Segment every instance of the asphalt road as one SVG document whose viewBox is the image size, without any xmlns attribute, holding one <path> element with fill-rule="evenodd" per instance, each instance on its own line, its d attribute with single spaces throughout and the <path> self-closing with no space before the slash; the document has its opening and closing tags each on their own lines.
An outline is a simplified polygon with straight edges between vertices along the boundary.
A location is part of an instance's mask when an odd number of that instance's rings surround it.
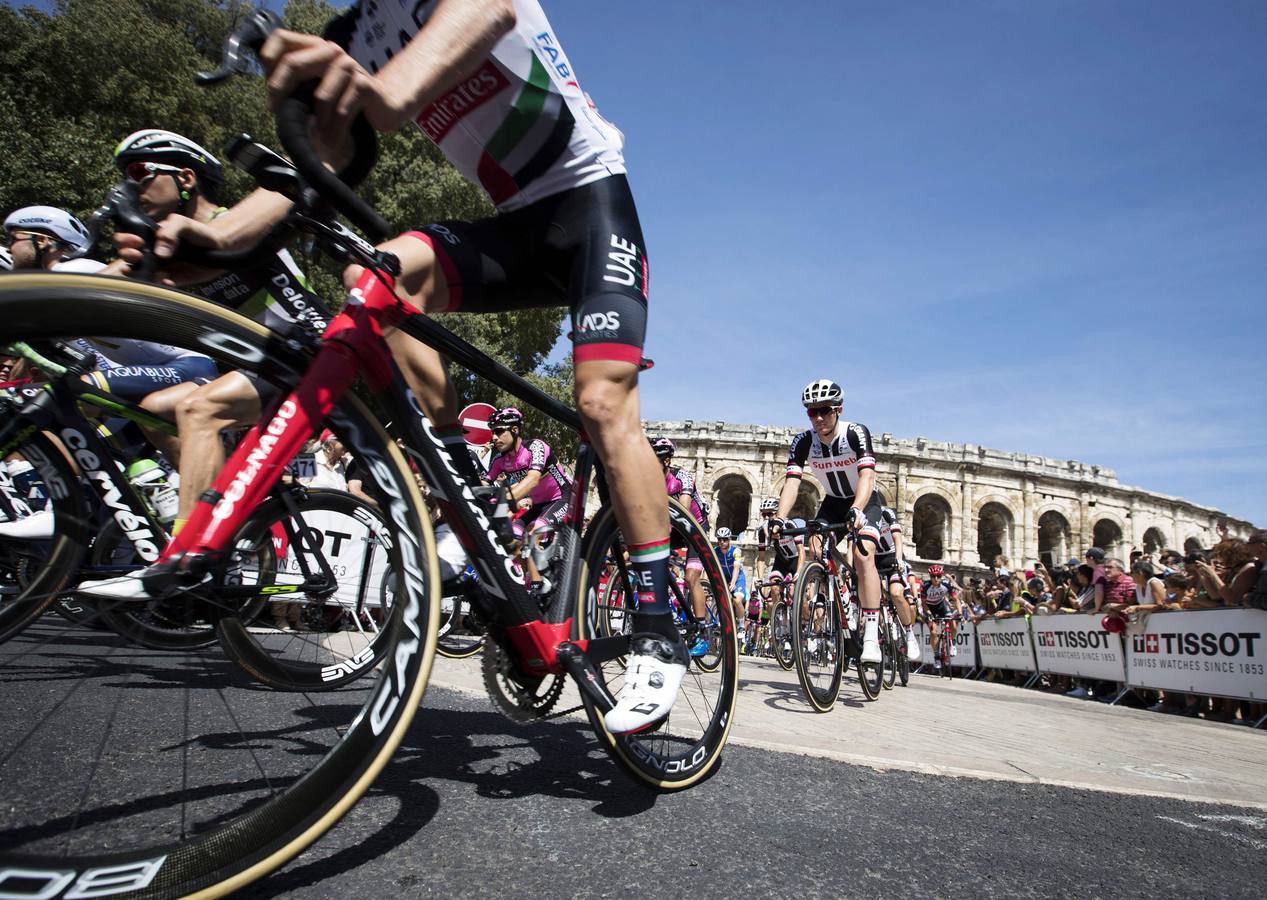
<svg viewBox="0 0 1267 900">
<path fill-rule="evenodd" d="M 363 800 L 334 830 L 289 866 L 255 885 L 245 896 L 343 897 L 385 891 L 392 895 L 692 897 L 877 895 L 1112 896 L 1261 896 L 1267 869 L 1267 814 L 1183 801 L 870 768 L 819 758 L 740 747 L 728 747 L 722 766 L 708 782 L 686 793 L 657 796 L 631 783 L 599 750 L 583 723 L 568 719 L 531 726 L 517 726 L 490 709 L 481 697 L 433 688 L 397 757 Z"/>
</svg>

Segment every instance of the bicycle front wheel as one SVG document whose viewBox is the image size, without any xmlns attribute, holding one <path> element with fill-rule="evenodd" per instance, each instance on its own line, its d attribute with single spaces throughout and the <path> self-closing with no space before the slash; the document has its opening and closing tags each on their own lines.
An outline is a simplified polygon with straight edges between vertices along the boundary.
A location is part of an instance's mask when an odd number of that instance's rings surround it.
<svg viewBox="0 0 1267 900">
<path fill-rule="evenodd" d="M 213 647 L 155 653 L 137 649 L 114 634 L 69 627 L 53 616 L 34 622 L 0 646 L 0 873 L 0 892 L 22 891 L 42 897 L 224 895 L 284 864 L 330 827 L 363 793 L 400 743 L 421 700 L 434 656 L 439 579 L 430 522 L 408 461 L 364 404 L 350 394 L 339 403 L 329 424 L 367 471 L 367 482 L 389 510 L 387 528 L 401 558 L 399 618 L 394 620 L 382 668 L 330 694 L 266 691 Z M 161 286 L 104 277 L 41 273 L 7 275 L 0 280 L 0 342 L 74 339 L 82 334 L 162 343 L 207 354 L 223 367 L 252 373 L 285 394 L 308 365 L 309 354 L 229 310 Z M 36 576 L 45 596 L 27 596 L 32 603 L 52 601 L 68 577 L 56 557 Z M 389 414 L 405 415 L 389 393 L 382 398 Z M 87 545 L 58 533 L 57 542 Z M 56 527 L 76 527 L 73 515 Z"/>
<path fill-rule="evenodd" d="M 796 668 L 805 697 L 815 711 L 825 713 L 832 709 L 840 691 L 843 669 L 843 616 L 839 601 L 834 595 L 829 574 L 820 562 L 812 562 L 805 565 L 798 574 L 793 591 L 792 604 L 792 638 Z"/>
<path fill-rule="evenodd" d="M 663 792 L 688 788 L 707 776 L 718 764 L 732 722 L 738 684 L 738 650 L 732 604 L 716 604 L 717 632 L 715 640 L 716 666 L 711 673 L 689 667 L 672 711 L 660 724 L 649 731 L 633 735 L 613 735 L 606 729 L 602 711 L 582 695 L 587 715 L 602 745 L 618 764 L 638 780 Z M 624 559 L 624 544 L 613 508 L 605 507 L 596 514 L 584 536 L 583 568 L 574 632 L 580 640 L 612 635 L 612 610 L 624 610 L 618 620 L 623 634 L 631 625 L 633 601 L 620 565 L 607 579 L 608 592 L 600 593 L 599 579 L 609 561 Z M 669 504 L 672 543 L 693 548 L 704 565 L 703 582 L 713 597 L 725 596 L 725 580 L 708 538 L 688 511 L 673 499 Z M 610 694 L 617 697 L 624 681 L 625 656 L 600 664 L 599 673 Z"/>
<path fill-rule="evenodd" d="M 778 665 L 785 671 L 791 671 L 795 666 L 795 652 L 793 647 L 789 604 L 785 601 L 781 600 L 775 604 L 771 613 L 771 624 L 773 652 Z"/>
</svg>

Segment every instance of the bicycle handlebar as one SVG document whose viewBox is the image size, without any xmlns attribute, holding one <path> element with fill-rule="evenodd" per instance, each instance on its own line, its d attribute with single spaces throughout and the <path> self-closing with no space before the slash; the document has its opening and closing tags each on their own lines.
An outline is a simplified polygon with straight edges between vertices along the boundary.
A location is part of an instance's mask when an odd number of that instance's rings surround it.
<svg viewBox="0 0 1267 900">
<path fill-rule="evenodd" d="M 868 551 L 859 540 L 859 530 L 846 522 L 830 524 L 818 520 L 811 520 L 804 528 L 780 528 L 779 533 L 785 536 L 811 535 L 839 532 L 847 532 L 858 553 L 865 557 L 869 555 Z"/>
</svg>

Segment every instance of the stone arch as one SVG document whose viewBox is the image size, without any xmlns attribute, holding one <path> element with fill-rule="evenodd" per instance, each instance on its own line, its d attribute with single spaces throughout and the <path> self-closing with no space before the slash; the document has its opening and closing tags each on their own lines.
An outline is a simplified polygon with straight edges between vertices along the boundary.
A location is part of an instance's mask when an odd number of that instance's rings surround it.
<svg viewBox="0 0 1267 900">
<path fill-rule="evenodd" d="M 896 480 L 891 478 L 877 478 L 876 485 L 876 492 L 879 498 L 881 505 L 892 507 L 897 495 L 897 487 Z"/>
<path fill-rule="evenodd" d="M 1112 517 L 1101 517 L 1094 522 L 1092 534 L 1092 545 L 1103 549 L 1108 557 L 1119 557 L 1123 556 L 1121 549 L 1124 537 L 1124 532 L 1121 524 Z"/>
<path fill-rule="evenodd" d="M 822 502 L 822 491 L 816 480 L 809 478 L 802 478 L 798 490 L 797 497 L 789 517 L 800 518 L 808 520 L 815 516 Z"/>
<path fill-rule="evenodd" d="M 1184 542 L 1184 550 L 1185 554 L 1203 550 L 1203 545 L 1201 540 L 1195 536 L 1187 538 Z"/>
<path fill-rule="evenodd" d="M 714 527 L 729 527 L 733 533 L 737 535 L 747 529 L 752 513 L 752 501 L 753 489 L 746 475 L 736 472 L 731 472 L 715 478 L 713 486 Z"/>
<path fill-rule="evenodd" d="M 1159 528 L 1155 526 L 1146 529 L 1142 538 L 1142 544 L 1140 548 L 1146 555 L 1155 558 L 1167 546 L 1168 542 L 1164 532 Z"/>
<path fill-rule="evenodd" d="M 1010 561 L 1015 562 L 1013 553 L 1014 543 L 1013 538 L 1015 519 L 1011 509 L 1003 503 L 992 500 L 984 503 L 979 507 L 977 514 L 977 547 L 980 564 L 988 567 L 994 565 L 996 557 L 1001 556 Z"/>
<path fill-rule="evenodd" d="M 929 560 L 940 560 L 946 558 L 951 541 L 951 530 L 953 518 L 951 505 L 941 493 L 936 491 L 928 491 L 914 501 L 911 522 L 912 540 L 917 558 Z"/>
<path fill-rule="evenodd" d="M 1049 509 L 1038 516 L 1038 550 L 1040 559 L 1049 569 L 1065 563 L 1070 557 L 1072 549 L 1072 531 L 1068 519 L 1059 510 Z"/>
</svg>

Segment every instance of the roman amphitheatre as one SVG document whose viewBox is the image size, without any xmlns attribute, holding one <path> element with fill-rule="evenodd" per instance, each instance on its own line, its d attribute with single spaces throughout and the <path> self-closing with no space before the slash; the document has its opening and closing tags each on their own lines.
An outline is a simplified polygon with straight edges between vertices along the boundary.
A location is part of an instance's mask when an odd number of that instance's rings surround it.
<svg viewBox="0 0 1267 900">
<path fill-rule="evenodd" d="M 1119 483 L 1113 471 L 1097 465 L 922 438 L 901 438 L 885 433 L 872 435 L 878 460 L 878 488 L 885 503 L 897 511 L 906 537 L 908 558 L 916 565 L 937 561 L 965 572 L 987 568 L 999 554 L 1017 568 L 1039 560 L 1050 566 L 1078 556 L 1089 546 L 1103 547 L 1109 555 L 1125 557 L 1133 547 L 1153 554 L 1164 548 L 1208 548 L 1219 540 L 1217 525 L 1224 522 L 1230 536 L 1243 537 L 1255 526 L 1209 506 Z M 714 527 L 729 526 L 742 546 L 752 545 L 760 498 L 777 496 L 784 483 L 787 451 L 795 430 L 785 427 L 688 420 L 645 422 L 647 434 L 668 436 L 677 446 L 675 462 L 695 472 L 703 495 L 712 506 Z M 814 513 L 823 493 L 815 478 L 803 478 L 794 516 Z"/>
</svg>

